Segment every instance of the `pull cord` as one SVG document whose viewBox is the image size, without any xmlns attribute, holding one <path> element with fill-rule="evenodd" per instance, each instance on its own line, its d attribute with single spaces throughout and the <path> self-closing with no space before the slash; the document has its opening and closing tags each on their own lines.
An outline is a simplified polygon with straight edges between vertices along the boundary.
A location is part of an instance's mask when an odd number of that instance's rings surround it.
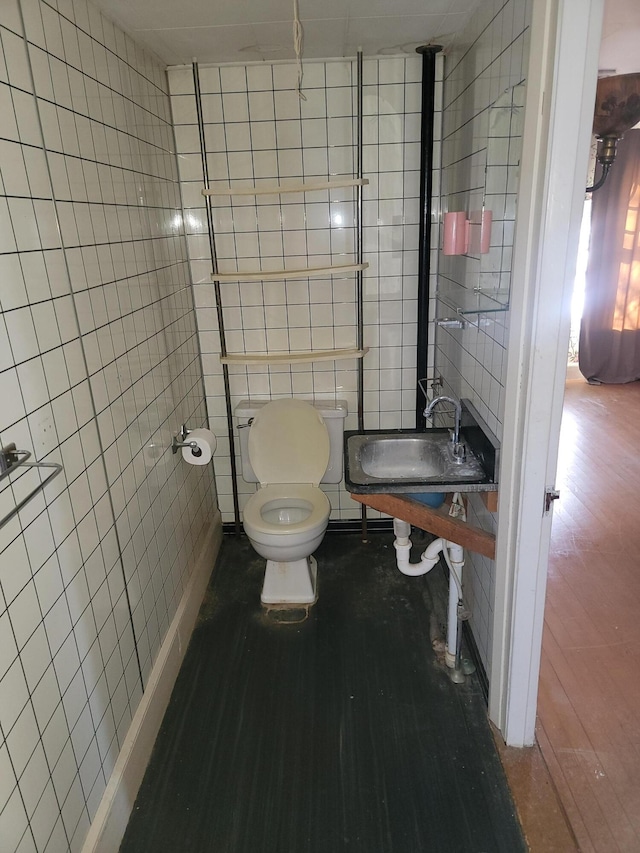
<svg viewBox="0 0 640 853">
<path fill-rule="evenodd" d="M 299 11 L 299 0 L 293 0 L 293 9 L 294 13 L 293 26 L 293 35 L 294 49 L 296 57 L 297 71 L 297 92 L 300 99 L 306 101 L 306 97 L 302 90 L 303 73 L 302 56 L 304 40 L 304 31 L 303 26 L 300 20 Z"/>
</svg>

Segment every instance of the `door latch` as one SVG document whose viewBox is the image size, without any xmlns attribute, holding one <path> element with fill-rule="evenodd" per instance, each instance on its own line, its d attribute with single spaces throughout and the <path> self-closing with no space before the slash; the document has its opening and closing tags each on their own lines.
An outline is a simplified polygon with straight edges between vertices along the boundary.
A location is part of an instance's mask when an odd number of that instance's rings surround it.
<svg viewBox="0 0 640 853">
<path fill-rule="evenodd" d="M 548 487 L 545 493 L 545 500 L 544 504 L 545 508 L 545 514 L 549 513 L 551 508 L 552 502 L 560 498 L 560 491 L 552 487 Z"/>
</svg>

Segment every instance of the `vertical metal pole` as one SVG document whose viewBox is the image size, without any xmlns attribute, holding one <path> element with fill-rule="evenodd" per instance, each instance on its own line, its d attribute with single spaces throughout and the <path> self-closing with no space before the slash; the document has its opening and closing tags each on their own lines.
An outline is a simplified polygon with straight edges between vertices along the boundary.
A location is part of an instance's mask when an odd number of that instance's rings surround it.
<svg viewBox="0 0 640 853">
<path fill-rule="evenodd" d="M 363 57 L 362 50 L 357 51 L 357 126 L 356 130 L 357 138 L 357 177 L 360 181 L 363 177 Z M 357 332 L 357 349 L 362 350 L 364 346 L 363 284 L 363 270 L 358 270 L 356 274 Z M 363 264 L 363 185 L 358 184 L 357 189 L 356 212 L 356 263 Z M 358 402 L 358 430 L 364 430 L 364 358 L 359 358 L 357 362 L 358 372 L 357 390 Z M 362 541 L 367 541 L 367 523 L 366 506 L 361 504 L 361 529 Z"/>
<path fill-rule="evenodd" d="M 237 484 L 237 469 L 235 457 L 235 446 L 228 366 L 226 363 L 222 365 L 230 456 L 234 511 L 235 536 L 240 535 L 241 530 L 239 504 Z M 196 61 L 192 65 L 202 165 L 205 189 L 210 189 L 210 183 L 207 159 L 198 66 Z M 227 352 L 221 296 L 220 281 L 213 281 L 220 341 L 221 357 L 227 356 Z M 218 272 L 218 266 L 210 196 L 206 196 L 206 211 L 210 249 L 212 261 L 212 273 Z"/>
<path fill-rule="evenodd" d="M 357 140 L 357 153 L 356 176 L 360 181 L 363 177 L 363 142 L 362 138 L 363 128 L 363 82 L 362 78 L 363 58 L 362 51 L 357 52 L 357 126 L 356 130 Z M 358 270 L 356 274 L 357 332 L 357 348 L 361 350 L 364 344 L 363 293 L 363 270 Z M 363 242 L 362 233 L 363 211 L 363 188 L 360 183 L 357 187 L 356 212 L 356 263 L 363 264 Z M 362 430 L 364 426 L 363 383 L 363 360 L 361 357 L 358 361 L 358 429 Z"/>
<path fill-rule="evenodd" d="M 416 427 L 421 425 L 424 403 L 417 381 L 427 376 L 428 350 L 429 302 L 430 295 L 429 282 L 430 272 L 433 151 L 435 64 L 436 54 L 443 49 L 438 45 L 423 45 L 415 50 L 422 55 L 421 151 L 420 178 L 419 264 L 418 273 L 417 325 Z"/>
</svg>

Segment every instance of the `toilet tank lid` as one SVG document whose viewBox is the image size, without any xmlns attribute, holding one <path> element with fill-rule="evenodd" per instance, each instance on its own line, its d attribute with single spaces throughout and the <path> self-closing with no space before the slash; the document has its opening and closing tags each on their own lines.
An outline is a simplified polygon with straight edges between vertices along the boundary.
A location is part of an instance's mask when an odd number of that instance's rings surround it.
<svg viewBox="0 0 640 853">
<path fill-rule="evenodd" d="M 314 406 L 320 413 L 325 420 L 332 418 L 346 418 L 348 411 L 348 404 L 346 400 L 326 400 L 310 398 L 298 398 Z M 255 417 L 256 413 L 265 405 L 272 401 L 268 399 L 261 400 L 251 399 L 240 400 L 236 406 L 234 412 L 237 417 L 241 419 Z"/>
</svg>

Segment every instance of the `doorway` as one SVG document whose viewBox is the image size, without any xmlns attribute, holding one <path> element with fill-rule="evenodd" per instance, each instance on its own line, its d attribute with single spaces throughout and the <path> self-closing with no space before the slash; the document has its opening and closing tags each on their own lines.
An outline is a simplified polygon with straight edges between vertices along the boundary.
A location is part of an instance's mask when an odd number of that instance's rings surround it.
<svg viewBox="0 0 640 853">
<path fill-rule="evenodd" d="M 640 438 L 635 429 L 640 417 L 640 384 L 589 385 L 577 367 L 578 339 L 588 247 L 590 201 L 585 203 L 573 299 L 568 369 L 561 427 L 557 487 L 562 492 L 553 517 L 542 649 L 536 736 L 581 851 L 628 851 L 640 849 L 640 756 L 640 691 L 636 687 L 640 670 L 640 622 L 637 617 L 640 594 L 640 580 L 636 572 L 638 547 L 636 536 L 639 501 L 636 487 L 640 466 L 631 450 Z M 616 74 L 638 71 L 635 48 L 630 59 L 624 55 L 625 44 L 636 44 L 640 28 L 640 9 L 624 0 L 609 0 L 606 4 L 599 68 L 615 72 L 608 57 L 615 56 Z"/>
<path fill-rule="evenodd" d="M 638 530 L 640 457 L 628 451 L 640 442 L 640 386 L 636 383 L 592 386 L 581 376 L 568 378 L 561 434 L 558 482 L 561 498 L 554 511 L 543 636 L 537 730 L 538 741 L 581 851 L 640 850 L 640 621 L 637 616 L 640 599 L 640 576 L 637 571 L 640 534 Z"/>
</svg>

